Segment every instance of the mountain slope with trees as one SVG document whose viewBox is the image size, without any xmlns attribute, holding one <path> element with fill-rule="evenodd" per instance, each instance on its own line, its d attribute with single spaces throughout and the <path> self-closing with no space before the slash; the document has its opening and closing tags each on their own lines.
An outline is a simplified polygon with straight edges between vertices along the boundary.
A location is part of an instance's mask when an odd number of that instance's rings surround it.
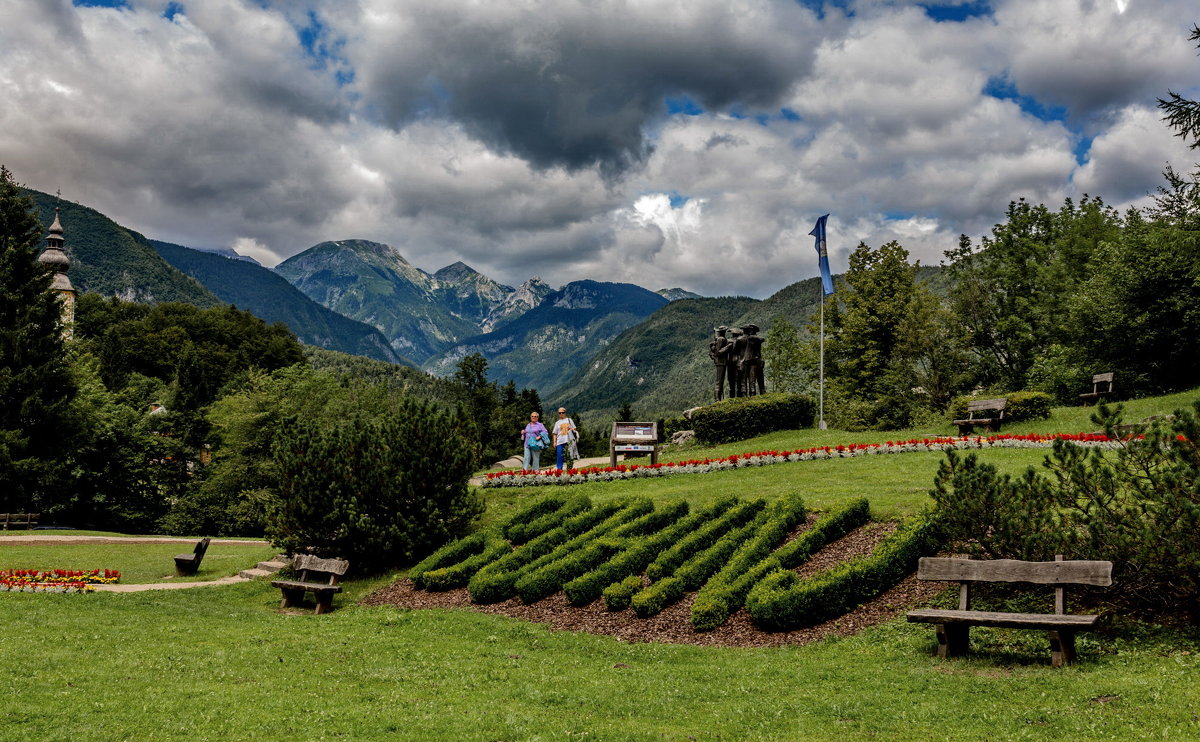
<svg viewBox="0 0 1200 742">
<path fill-rule="evenodd" d="M 60 207 L 60 221 L 63 226 L 67 253 L 72 261 L 69 277 L 80 293 L 87 291 L 143 303 L 184 302 L 203 308 L 220 306 L 223 302 L 197 280 L 185 275 L 162 258 L 145 237 L 116 223 L 96 210 L 37 191 L 26 190 L 35 202 L 37 215 L 46 228 L 53 222 L 56 207 Z"/>
<path fill-rule="evenodd" d="M 546 296 L 538 306 L 493 332 L 469 338 L 427 363 L 426 368 L 440 375 L 451 374 L 460 361 L 468 355 L 478 353 L 487 360 L 491 369 L 488 375 L 494 379 L 515 381 L 518 386 L 546 389 L 559 387 L 588 359 L 625 329 L 639 322 L 667 303 L 665 298 L 636 285 L 585 280 L 573 282 Z"/>
<path fill-rule="evenodd" d="M 205 252 L 165 242 L 150 240 L 151 246 L 172 265 L 211 289 L 221 301 L 245 309 L 268 322 L 282 322 L 304 343 L 318 347 L 362 356 L 391 363 L 406 362 L 395 353 L 381 333 L 373 327 L 338 314 L 311 300 L 281 276 L 255 263 L 237 260 L 215 253 Z"/>
</svg>

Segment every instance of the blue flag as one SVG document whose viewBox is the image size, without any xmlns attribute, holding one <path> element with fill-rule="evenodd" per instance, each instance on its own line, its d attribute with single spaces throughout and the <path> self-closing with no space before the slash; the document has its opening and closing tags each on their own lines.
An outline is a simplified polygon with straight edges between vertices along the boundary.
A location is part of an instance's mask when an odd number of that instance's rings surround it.
<svg viewBox="0 0 1200 742">
<path fill-rule="evenodd" d="M 826 236 L 826 225 L 829 213 L 818 218 L 815 226 L 809 234 L 815 237 L 815 248 L 819 256 L 819 267 L 824 295 L 832 295 L 834 291 L 827 253 Z"/>
</svg>

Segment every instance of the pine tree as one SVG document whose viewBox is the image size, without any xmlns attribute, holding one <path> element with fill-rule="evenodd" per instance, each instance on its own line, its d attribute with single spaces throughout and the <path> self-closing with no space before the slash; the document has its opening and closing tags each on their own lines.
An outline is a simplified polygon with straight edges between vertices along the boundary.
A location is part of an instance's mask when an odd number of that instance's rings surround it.
<svg viewBox="0 0 1200 742">
<path fill-rule="evenodd" d="M 66 360 L 60 317 L 61 308 L 55 295 L 50 291 L 51 275 L 37 260 L 37 248 L 43 230 L 33 211 L 34 206 L 6 167 L 0 166 L 0 511 L 40 509 L 52 502 L 55 477 L 60 474 L 54 462 L 61 448 L 65 415 L 74 391 Z"/>
</svg>

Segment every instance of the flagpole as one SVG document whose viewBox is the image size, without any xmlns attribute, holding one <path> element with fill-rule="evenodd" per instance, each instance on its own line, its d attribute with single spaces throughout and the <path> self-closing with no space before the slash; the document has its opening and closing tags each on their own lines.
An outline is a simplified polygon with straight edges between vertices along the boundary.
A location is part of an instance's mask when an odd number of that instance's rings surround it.
<svg viewBox="0 0 1200 742">
<path fill-rule="evenodd" d="M 826 430 L 827 426 L 824 417 L 824 317 L 825 295 L 823 287 L 820 287 L 820 301 L 821 305 L 820 310 L 820 349 L 819 372 L 819 430 Z"/>
</svg>

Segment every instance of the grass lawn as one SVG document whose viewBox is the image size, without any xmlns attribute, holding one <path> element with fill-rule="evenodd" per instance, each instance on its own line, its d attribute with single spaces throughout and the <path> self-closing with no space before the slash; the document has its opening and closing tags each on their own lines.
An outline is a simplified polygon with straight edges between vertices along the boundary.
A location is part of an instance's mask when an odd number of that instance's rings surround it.
<svg viewBox="0 0 1200 742">
<path fill-rule="evenodd" d="M 1051 669 L 1044 637 L 1038 632 L 976 629 L 972 634 L 974 657 L 946 662 L 933 659 L 933 629 L 897 620 L 852 637 L 784 649 L 717 649 L 692 646 L 622 643 L 608 637 L 549 631 L 542 626 L 466 610 L 415 611 L 354 605 L 359 598 L 392 579 L 352 581 L 326 616 L 280 614 L 278 592 L 262 581 L 217 587 L 129 594 L 0 594 L 0 696 L 0 740 L 275 739 L 559 740 L 579 737 L 606 740 L 985 740 L 1200 739 L 1200 628 L 1180 633 L 1133 623 L 1111 633 L 1079 636 L 1080 663 L 1062 670 Z M 772 497 L 798 489 L 813 508 L 867 495 L 878 517 L 897 517 L 923 506 L 941 454 L 917 453 L 789 464 L 719 473 L 566 487 L 598 500 L 632 494 L 702 503 L 724 494 Z M 180 545 L 0 546 L 0 567 L 16 556 L 45 561 L 12 566 L 122 569 L 129 581 L 151 581 L 169 572 Z M 902 438 L 908 435 L 796 431 L 729 446 L 730 452 Z M 493 523 L 523 502 L 558 488 L 484 489 Z M 219 571 L 211 556 L 238 553 L 220 572 L 231 573 L 271 553 L 267 548 L 212 546 L 203 571 Z M 997 450 L 982 456 L 1014 473 L 1043 460 L 1044 450 Z M 1091 430 L 1085 410 L 1060 409 L 1038 432 Z M 1167 412 L 1198 395 L 1147 402 L 1137 416 Z"/>
<path fill-rule="evenodd" d="M 206 553 L 196 576 L 175 577 L 174 555 L 193 551 L 191 545 L 174 543 L 114 545 L 110 544 L 56 544 L 51 541 L 16 545 L 0 545 L 0 569 L 74 570 L 117 569 L 122 573 L 120 584 L 157 583 L 207 581 L 233 575 L 279 553 L 267 544 L 257 545 L 212 543 Z"/>
</svg>

